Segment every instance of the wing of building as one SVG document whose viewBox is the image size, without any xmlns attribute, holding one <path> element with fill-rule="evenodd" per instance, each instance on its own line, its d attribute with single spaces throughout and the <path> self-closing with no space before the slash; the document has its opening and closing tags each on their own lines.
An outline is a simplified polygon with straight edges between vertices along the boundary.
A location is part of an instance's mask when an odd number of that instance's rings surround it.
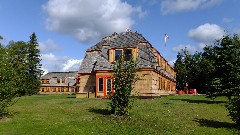
<svg viewBox="0 0 240 135">
<path fill-rule="evenodd" d="M 67 72 L 50 72 L 43 76 L 41 78 L 40 94 L 67 94 L 71 93 L 76 92 L 77 88 L 78 88 L 77 85 L 78 80 L 77 75 L 77 71 L 71 71 Z"/>
<path fill-rule="evenodd" d="M 112 62 L 125 52 L 125 57 L 133 57 L 138 63 L 138 69 L 137 74 L 142 78 L 135 83 L 134 90 L 132 94 L 136 94 L 140 96 L 150 96 L 152 97 L 173 94 L 175 94 L 176 86 L 176 72 L 152 45 L 140 34 L 136 32 L 124 32 L 122 33 L 115 33 L 109 36 L 103 38 L 100 42 L 93 46 L 87 49 L 85 56 L 81 64 L 78 72 L 78 76 L 80 80 L 79 88 L 79 92 L 95 92 L 96 97 L 104 97 L 108 96 L 108 92 L 112 90 L 112 81 L 113 73 L 111 67 Z"/>
</svg>

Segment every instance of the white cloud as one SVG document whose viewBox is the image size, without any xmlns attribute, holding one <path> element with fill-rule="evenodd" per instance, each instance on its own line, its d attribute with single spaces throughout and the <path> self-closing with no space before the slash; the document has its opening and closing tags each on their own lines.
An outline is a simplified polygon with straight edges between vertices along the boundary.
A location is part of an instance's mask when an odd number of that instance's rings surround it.
<svg viewBox="0 0 240 135">
<path fill-rule="evenodd" d="M 70 35 L 76 38 L 80 41 L 85 42 L 91 41 L 104 36 L 111 33 L 116 32 L 121 32 L 130 27 L 134 24 L 134 20 L 130 17 L 134 14 L 136 14 L 140 17 L 144 17 L 146 14 L 146 12 L 142 11 L 141 7 L 134 7 L 125 2 L 123 2 L 120 0 L 93 0 L 95 1 L 89 0 L 49 0 L 44 6 L 43 4 L 43 9 L 47 15 L 46 22 L 46 26 L 47 30 L 51 31 Z"/>
<path fill-rule="evenodd" d="M 144 18 L 147 14 L 147 12 L 142 10 L 143 9 L 139 6 L 135 8 L 134 9 L 134 10 L 138 15 L 139 18 Z"/>
<path fill-rule="evenodd" d="M 43 53 L 47 53 L 55 51 L 58 51 L 62 49 L 51 39 L 49 39 L 45 42 L 39 42 L 38 50 L 39 48 L 40 50 L 40 52 Z"/>
<path fill-rule="evenodd" d="M 224 29 L 219 26 L 215 24 L 211 24 L 208 23 L 201 25 L 194 29 L 189 30 L 188 35 L 190 37 L 197 41 L 201 42 L 202 43 L 207 43 L 217 40 L 215 39 L 219 39 L 223 37 L 223 35 L 225 35 Z"/>
<path fill-rule="evenodd" d="M 63 65 L 63 71 L 74 71 L 78 70 L 82 61 L 82 59 L 80 60 L 74 59 L 70 59 L 66 61 Z"/>
<path fill-rule="evenodd" d="M 194 53 L 197 51 L 198 52 L 204 51 L 203 50 L 203 48 L 207 45 L 204 43 L 199 43 L 196 45 L 184 44 L 180 44 L 177 46 L 173 48 L 172 47 L 172 51 L 176 53 L 182 51 L 180 50 L 184 50 L 186 48 L 189 52 L 193 54 Z"/>
<path fill-rule="evenodd" d="M 163 15 L 179 12 L 193 10 L 200 8 L 206 8 L 211 7 L 221 2 L 223 0 L 163 0 L 161 3 L 161 11 Z"/>
<path fill-rule="evenodd" d="M 70 58 L 66 56 L 56 56 L 52 53 L 48 53 L 50 54 L 43 54 L 41 55 L 42 63 L 41 61 L 42 65 L 42 70 L 46 71 L 47 72 L 59 71 L 63 72 L 68 71 L 77 71 L 79 69 L 82 59 L 79 60 L 77 59 Z"/>
<path fill-rule="evenodd" d="M 47 54 L 42 54 L 41 57 L 42 60 L 51 61 L 56 61 L 57 59 L 57 57 L 51 53 Z"/>
<path fill-rule="evenodd" d="M 48 70 L 43 67 L 41 67 L 41 70 L 43 70 L 43 75 L 47 74 L 48 72 Z"/>
</svg>

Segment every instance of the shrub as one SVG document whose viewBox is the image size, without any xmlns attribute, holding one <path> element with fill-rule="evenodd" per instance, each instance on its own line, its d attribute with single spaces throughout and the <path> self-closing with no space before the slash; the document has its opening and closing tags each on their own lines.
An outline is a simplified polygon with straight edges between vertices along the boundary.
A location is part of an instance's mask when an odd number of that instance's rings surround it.
<svg viewBox="0 0 240 135">
<path fill-rule="evenodd" d="M 110 98 L 111 100 L 110 104 L 111 110 L 111 112 L 115 114 L 116 115 L 129 115 L 129 110 L 132 108 L 133 104 L 133 99 L 130 98 L 131 93 L 133 89 L 133 85 L 138 79 L 136 72 L 137 63 L 132 58 L 128 61 L 124 61 L 123 57 L 119 57 L 119 59 L 115 62 L 113 67 L 114 75 L 114 80 L 113 85 L 114 83 L 114 88 L 115 92 L 114 92 Z"/>
</svg>

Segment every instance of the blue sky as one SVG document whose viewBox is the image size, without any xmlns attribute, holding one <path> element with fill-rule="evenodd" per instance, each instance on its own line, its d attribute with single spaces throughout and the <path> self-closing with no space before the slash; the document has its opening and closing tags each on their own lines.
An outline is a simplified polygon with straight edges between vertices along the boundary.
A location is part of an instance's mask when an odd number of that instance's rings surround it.
<svg viewBox="0 0 240 135">
<path fill-rule="evenodd" d="M 176 58 L 177 52 L 183 48 L 187 47 L 192 52 L 201 51 L 205 44 L 213 44 L 214 40 L 220 38 L 225 34 L 231 34 L 235 33 L 240 34 L 240 7 L 240 0 L 137 0 L 48 0 L 0 0 L 0 34 L 4 39 L 3 43 L 6 44 L 10 41 L 28 41 L 30 35 L 34 32 L 37 34 L 43 67 L 46 72 L 78 70 L 81 61 L 84 57 L 86 49 L 95 44 L 103 37 L 111 34 L 115 32 L 123 32 L 128 28 L 142 34 L 171 64 Z M 164 34 L 166 33 L 171 37 L 167 41 L 167 46 L 164 52 Z"/>
</svg>

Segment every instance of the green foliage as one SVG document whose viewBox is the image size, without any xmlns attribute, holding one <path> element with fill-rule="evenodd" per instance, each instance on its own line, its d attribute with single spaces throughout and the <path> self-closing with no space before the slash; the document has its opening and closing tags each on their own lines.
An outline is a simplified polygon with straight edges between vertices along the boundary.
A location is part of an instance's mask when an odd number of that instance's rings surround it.
<svg viewBox="0 0 240 135">
<path fill-rule="evenodd" d="M 235 96 L 231 99 L 230 100 L 228 104 L 227 103 L 226 107 L 229 112 L 229 115 L 235 123 L 239 126 L 240 126 L 240 95 L 236 95 L 238 96 Z"/>
<path fill-rule="evenodd" d="M 232 96 L 237 96 L 240 92 L 240 45 L 240 41 L 238 35 L 234 35 L 233 37 L 228 36 L 224 36 L 222 40 L 220 40 L 216 41 L 216 46 L 212 49 L 214 49 L 213 53 L 214 53 L 213 57 L 211 59 L 213 67 L 214 67 L 212 73 L 210 77 L 211 79 L 209 83 L 210 90 L 208 94 L 212 96 L 227 96 L 230 100 Z"/>
<path fill-rule="evenodd" d="M 9 58 L 11 58 L 10 57 L 8 53 L 6 53 L 6 48 L 0 44 L 0 81 L 0 119 L 1 117 L 5 117 L 7 116 L 9 112 L 8 111 L 8 107 L 12 105 L 13 105 L 15 96 L 16 95 L 15 93 L 17 89 L 17 85 L 14 79 L 14 77 L 16 74 L 13 63 L 12 64 Z"/>
<path fill-rule="evenodd" d="M 34 32 L 30 37 L 30 41 L 27 43 L 28 47 L 27 54 L 27 77 L 28 83 L 27 94 L 31 95 L 33 94 L 37 94 L 39 92 L 40 82 L 40 78 L 42 74 L 41 66 L 40 61 L 41 61 L 40 56 L 40 51 L 37 47 L 39 46 L 37 40 L 37 38 Z"/>
<path fill-rule="evenodd" d="M 11 41 L 7 47 L 7 52 L 11 57 L 9 58 L 11 63 L 13 63 L 14 67 L 13 67 L 15 71 L 17 74 L 14 76 L 13 77 L 16 83 L 16 84 L 20 84 L 22 85 L 18 85 L 17 90 L 18 88 L 17 92 L 19 96 L 27 94 L 27 88 L 28 84 L 27 75 L 27 43 L 22 41 L 15 42 Z"/>
<path fill-rule="evenodd" d="M 24 95 L 28 94 L 29 95 L 37 93 L 39 91 L 41 71 L 40 68 L 40 51 L 37 49 L 38 45 L 36 37 L 37 36 L 33 33 L 28 43 L 21 41 L 15 42 L 11 41 L 6 47 L 0 44 L 0 62 L 1 60 L 0 67 L 0 117 L 6 116 L 9 112 L 8 111 L 8 107 L 12 105 L 15 101 L 15 97 Z M 1 41 L 2 37 L 0 37 Z"/>
<path fill-rule="evenodd" d="M 133 85 L 138 79 L 137 75 L 136 74 L 137 63 L 132 58 L 128 61 L 124 61 L 123 57 L 118 57 L 120 58 L 116 61 L 114 67 L 113 65 L 114 79 L 114 83 L 113 81 L 115 91 L 111 97 L 110 108 L 111 106 L 111 111 L 116 115 L 129 115 L 129 111 L 132 107 L 133 103 L 133 99 L 130 98 L 131 93 L 133 89 Z"/>
</svg>

